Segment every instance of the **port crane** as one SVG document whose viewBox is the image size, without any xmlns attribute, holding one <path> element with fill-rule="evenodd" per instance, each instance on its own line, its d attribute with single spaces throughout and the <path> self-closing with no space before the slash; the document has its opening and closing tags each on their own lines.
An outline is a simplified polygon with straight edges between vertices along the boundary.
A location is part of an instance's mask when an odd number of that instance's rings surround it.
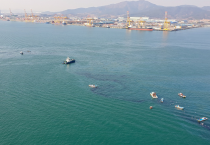
<svg viewBox="0 0 210 145">
<path fill-rule="evenodd" d="M 63 16 L 61 17 L 64 24 L 66 22 L 66 18 L 67 19 L 69 18 L 65 16 L 64 18 Z"/>
<path fill-rule="evenodd" d="M 145 26 L 146 21 L 143 21 L 141 16 L 140 19 L 138 22 L 138 28 L 142 27 L 142 26 L 146 27 Z"/>
<path fill-rule="evenodd" d="M 25 16 L 25 22 L 30 22 L 31 20 L 31 16 L 27 14 L 25 9 L 24 8 Z"/>
<path fill-rule="evenodd" d="M 63 15 L 59 16 L 55 15 L 54 18 L 54 23 L 61 24 L 59 23 L 64 22 L 64 24 L 66 20 L 64 20 L 69 18 L 65 16 L 65 18 Z"/>
<path fill-rule="evenodd" d="M 88 17 L 86 18 L 89 26 L 93 26 L 93 20 L 95 20 L 88 15 Z"/>
<path fill-rule="evenodd" d="M 167 10 L 165 13 L 165 19 L 164 23 L 163 30 L 168 31 L 169 30 L 170 22 L 168 21 Z"/>
<path fill-rule="evenodd" d="M 25 16 L 25 21 L 29 20 L 28 19 L 28 16 L 25 9 L 24 8 Z"/>
<path fill-rule="evenodd" d="M 127 11 L 127 24 L 126 28 L 128 28 L 131 24 L 131 23 L 134 21 L 130 20 L 129 11 Z"/>
<path fill-rule="evenodd" d="M 13 16 L 13 14 L 10 8 L 9 7 L 10 13 L 10 15 Z"/>
<path fill-rule="evenodd" d="M 32 22 L 35 22 L 38 18 L 38 16 L 34 15 L 32 10 L 31 8 L 31 12 Z"/>
<path fill-rule="evenodd" d="M 54 23 L 60 23 L 60 16 L 55 15 L 54 18 Z"/>
<path fill-rule="evenodd" d="M 14 15 L 9 7 L 10 13 L 10 19 L 16 19 L 14 18 L 18 15 Z"/>
</svg>

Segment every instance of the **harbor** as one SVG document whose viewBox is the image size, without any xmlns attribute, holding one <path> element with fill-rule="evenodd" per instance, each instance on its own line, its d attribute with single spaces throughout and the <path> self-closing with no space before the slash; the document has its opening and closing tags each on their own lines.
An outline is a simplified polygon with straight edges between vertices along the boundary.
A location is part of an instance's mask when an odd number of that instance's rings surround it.
<svg viewBox="0 0 210 145">
<path fill-rule="evenodd" d="M 130 17 L 129 15 L 129 11 L 127 11 L 127 17 L 106 18 L 90 17 L 92 16 L 82 17 L 71 17 L 73 16 L 68 17 L 63 15 L 53 15 L 55 16 L 49 15 L 35 15 L 32 10 L 30 16 L 24 9 L 24 14 L 20 15 L 14 15 L 10 8 L 10 13 L 4 15 L 0 15 L 0 20 L 5 21 L 13 21 L 35 23 L 41 23 L 57 25 L 74 25 L 90 27 L 112 28 L 121 29 L 125 29 L 141 31 L 176 31 L 189 29 L 203 27 L 210 27 L 210 19 L 194 20 L 184 20 L 168 19 L 168 13 L 166 10 L 165 15 L 165 19 L 161 20 L 162 19 L 151 19 L 148 17 Z"/>
</svg>

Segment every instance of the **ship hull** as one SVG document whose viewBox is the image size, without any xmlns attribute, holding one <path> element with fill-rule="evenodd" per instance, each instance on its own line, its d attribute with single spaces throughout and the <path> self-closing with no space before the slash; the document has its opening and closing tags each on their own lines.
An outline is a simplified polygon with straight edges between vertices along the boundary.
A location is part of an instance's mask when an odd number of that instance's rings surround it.
<svg viewBox="0 0 210 145">
<path fill-rule="evenodd" d="M 72 60 L 68 62 L 64 61 L 63 64 L 68 64 L 75 63 L 75 60 Z"/>
<path fill-rule="evenodd" d="M 132 30 L 145 31 L 153 31 L 153 29 L 151 28 L 129 28 L 127 29 Z"/>
</svg>

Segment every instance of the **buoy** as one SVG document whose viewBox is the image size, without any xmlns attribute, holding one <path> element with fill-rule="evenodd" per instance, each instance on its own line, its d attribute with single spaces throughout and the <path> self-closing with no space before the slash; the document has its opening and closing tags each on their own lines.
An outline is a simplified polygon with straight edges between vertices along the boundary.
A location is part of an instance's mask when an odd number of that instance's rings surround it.
<svg viewBox="0 0 210 145">
<path fill-rule="evenodd" d="M 154 107 L 150 106 L 150 110 L 151 109 Z"/>
</svg>

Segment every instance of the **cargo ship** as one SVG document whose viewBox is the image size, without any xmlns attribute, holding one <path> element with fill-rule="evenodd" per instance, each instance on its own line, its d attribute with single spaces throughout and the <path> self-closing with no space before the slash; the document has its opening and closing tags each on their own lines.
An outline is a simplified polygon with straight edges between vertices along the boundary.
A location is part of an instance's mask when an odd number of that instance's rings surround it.
<svg viewBox="0 0 210 145">
<path fill-rule="evenodd" d="M 128 28 L 129 30 L 133 30 L 146 31 L 153 31 L 153 28 L 149 27 L 133 27 L 129 26 Z"/>
</svg>

